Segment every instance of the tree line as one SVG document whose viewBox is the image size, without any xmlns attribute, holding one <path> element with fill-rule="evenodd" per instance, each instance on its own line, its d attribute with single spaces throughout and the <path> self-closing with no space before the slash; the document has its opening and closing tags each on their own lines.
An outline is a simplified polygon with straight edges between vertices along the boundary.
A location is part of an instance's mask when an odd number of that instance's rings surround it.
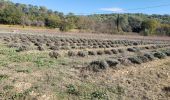
<svg viewBox="0 0 170 100">
<path fill-rule="evenodd" d="M 84 15 L 75 15 L 72 13 L 65 15 L 61 12 L 50 10 L 43 6 L 38 6 L 22 4 L 18 3 L 14 3 L 10 1 L 0 0 L 0 24 L 20 25 L 25 26 L 35 26 L 53 28 L 57 28 L 61 30 L 62 31 L 68 31 L 72 29 L 77 29 L 81 31 L 85 31 L 96 32 L 104 33 L 117 34 L 129 32 L 135 32 L 139 34 L 146 35 L 166 35 L 170 36 L 170 15 L 160 15 L 152 14 L 154 15 L 140 14 L 142 13 L 132 14 L 128 13 L 124 14 L 115 14 L 117 13 L 109 14 L 97 14 L 82 16 Z"/>
</svg>

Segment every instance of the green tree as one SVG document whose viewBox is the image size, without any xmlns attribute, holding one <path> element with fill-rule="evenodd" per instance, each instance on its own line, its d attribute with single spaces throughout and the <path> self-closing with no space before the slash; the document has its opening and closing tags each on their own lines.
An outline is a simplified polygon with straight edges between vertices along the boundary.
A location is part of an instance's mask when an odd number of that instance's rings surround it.
<svg viewBox="0 0 170 100">
<path fill-rule="evenodd" d="M 129 16 L 128 19 L 129 24 L 133 32 L 140 32 L 141 30 L 142 18 L 137 16 Z"/>
<path fill-rule="evenodd" d="M 156 31 L 158 35 L 165 35 L 170 36 L 170 25 L 168 24 L 161 24 L 160 27 L 157 28 Z"/>
<path fill-rule="evenodd" d="M 9 7 L 4 8 L 1 12 L 0 14 L 1 18 L 0 19 L 1 23 L 8 24 L 20 24 L 21 22 L 22 12 L 14 6 L 10 5 L 7 6 Z"/>
<path fill-rule="evenodd" d="M 70 13 L 66 16 L 65 20 L 71 30 L 72 29 L 77 28 L 76 24 L 78 20 L 78 17 L 73 14 L 74 13 Z"/>
<path fill-rule="evenodd" d="M 153 19 L 148 19 L 144 21 L 143 21 L 141 26 L 143 31 L 148 30 L 148 34 L 146 35 L 154 35 L 154 33 L 156 29 L 159 25 L 159 22 L 157 20 Z"/>
<path fill-rule="evenodd" d="M 47 27 L 54 28 L 59 28 L 61 23 L 61 20 L 59 16 L 55 15 L 49 15 L 51 16 L 47 16 L 49 17 L 45 19 L 45 24 Z"/>
</svg>

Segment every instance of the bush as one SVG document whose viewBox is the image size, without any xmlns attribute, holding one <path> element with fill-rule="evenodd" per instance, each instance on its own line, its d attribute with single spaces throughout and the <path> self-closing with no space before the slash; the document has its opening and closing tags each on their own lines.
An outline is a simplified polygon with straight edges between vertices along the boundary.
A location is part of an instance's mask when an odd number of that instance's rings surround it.
<svg viewBox="0 0 170 100">
<path fill-rule="evenodd" d="M 146 57 L 151 61 L 155 59 L 153 55 L 148 53 L 145 53 L 144 56 Z"/>
<path fill-rule="evenodd" d="M 150 47 L 148 46 L 146 46 L 145 49 L 150 49 Z"/>
<path fill-rule="evenodd" d="M 117 66 L 119 63 L 117 60 L 111 59 L 107 59 L 106 61 L 109 66 L 109 67 L 113 68 Z"/>
<path fill-rule="evenodd" d="M 44 51 L 46 49 L 42 46 L 38 46 L 37 49 L 40 51 Z"/>
<path fill-rule="evenodd" d="M 155 46 L 151 46 L 152 49 L 157 49 L 157 47 Z"/>
<path fill-rule="evenodd" d="M 96 92 L 92 92 L 91 95 L 91 100 L 109 100 L 107 94 L 105 92 L 95 91 Z"/>
<path fill-rule="evenodd" d="M 108 50 L 105 50 L 104 53 L 110 55 L 114 54 L 111 52 L 113 51 Z"/>
<path fill-rule="evenodd" d="M 59 50 L 60 49 L 59 46 L 51 46 L 50 49 L 53 50 Z"/>
<path fill-rule="evenodd" d="M 67 86 L 67 93 L 74 95 L 79 95 L 80 93 L 79 92 L 74 85 L 70 84 Z"/>
<path fill-rule="evenodd" d="M 98 52 L 97 50 L 97 55 L 103 55 L 105 53 L 101 50 L 99 50 Z"/>
<path fill-rule="evenodd" d="M 53 51 L 49 53 L 49 56 L 52 58 L 56 58 L 56 59 L 62 56 L 60 54 L 58 51 Z"/>
<path fill-rule="evenodd" d="M 68 56 L 72 57 L 70 56 L 76 56 L 76 52 L 72 51 L 68 51 Z"/>
<path fill-rule="evenodd" d="M 97 55 L 96 51 L 88 51 L 88 55 Z"/>
<path fill-rule="evenodd" d="M 140 44 L 136 43 L 138 42 L 134 42 L 133 45 L 135 45 L 135 46 Z"/>
<path fill-rule="evenodd" d="M 128 48 L 127 51 L 131 52 L 135 52 L 138 51 L 134 48 Z"/>
<path fill-rule="evenodd" d="M 140 48 L 138 47 L 133 47 L 136 51 L 137 52 L 141 51 L 140 50 Z"/>
<path fill-rule="evenodd" d="M 170 56 L 170 50 L 166 50 L 162 52 L 164 53 L 168 56 Z"/>
<path fill-rule="evenodd" d="M 122 58 L 118 59 L 118 61 L 123 65 L 127 66 L 131 63 L 128 59 Z"/>
<path fill-rule="evenodd" d="M 130 61 L 131 61 L 131 63 L 137 64 L 141 64 L 142 62 L 142 60 L 136 57 L 131 57 L 127 59 Z"/>
<path fill-rule="evenodd" d="M 167 56 L 165 54 L 160 52 L 156 52 L 155 54 L 154 52 L 154 57 L 156 57 L 160 59 L 163 59 Z"/>
<path fill-rule="evenodd" d="M 115 49 L 113 49 L 111 50 L 113 54 L 118 54 L 118 51 Z"/>
<path fill-rule="evenodd" d="M 144 63 L 148 62 L 150 60 L 146 57 L 144 56 L 137 56 L 138 60 L 139 59 Z"/>
<path fill-rule="evenodd" d="M 42 46 L 42 43 L 38 42 L 34 43 L 35 46 Z"/>
<path fill-rule="evenodd" d="M 86 51 L 78 51 L 77 55 L 81 57 L 84 57 L 88 55 Z"/>
<path fill-rule="evenodd" d="M 120 53 L 124 53 L 125 51 L 122 49 L 118 49 L 119 54 Z"/>
<path fill-rule="evenodd" d="M 105 60 L 96 60 L 98 61 L 93 61 L 89 64 L 88 68 L 90 69 L 88 70 L 91 70 L 95 72 L 100 72 L 98 71 L 104 70 L 109 67 L 109 66 Z"/>
<path fill-rule="evenodd" d="M 16 51 L 16 52 L 27 51 L 25 50 L 30 50 L 30 46 L 25 45 L 21 45 Z"/>
</svg>

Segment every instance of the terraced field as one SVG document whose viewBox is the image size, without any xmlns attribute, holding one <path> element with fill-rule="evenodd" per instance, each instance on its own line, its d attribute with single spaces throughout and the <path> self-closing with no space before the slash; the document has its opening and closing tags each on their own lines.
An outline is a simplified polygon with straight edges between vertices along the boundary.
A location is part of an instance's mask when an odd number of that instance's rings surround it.
<svg viewBox="0 0 170 100">
<path fill-rule="evenodd" d="M 166 100 L 170 99 L 170 57 L 170 39 L 166 38 L 167 39 L 133 38 L 111 38 L 101 37 L 91 38 L 87 36 L 83 38 L 79 36 L 63 36 L 42 34 L 44 35 L 18 34 L 11 33 L 5 34 L 1 33 L 0 38 L 1 43 L 0 52 L 0 99 L 25 100 L 25 99 L 52 100 L 159 100 L 157 99 Z"/>
</svg>

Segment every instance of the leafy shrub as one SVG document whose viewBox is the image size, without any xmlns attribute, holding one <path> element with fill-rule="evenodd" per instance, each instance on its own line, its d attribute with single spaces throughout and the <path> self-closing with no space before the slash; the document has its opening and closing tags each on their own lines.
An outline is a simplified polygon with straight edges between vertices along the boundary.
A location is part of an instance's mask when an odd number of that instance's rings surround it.
<svg viewBox="0 0 170 100">
<path fill-rule="evenodd" d="M 101 50 L 99 50 L 98 52 L 97 50 L 97 55 L 103 55 L 105 53 Z"/>
<path fill-rule="evenodd" d="M 151 46 L 152 49 L 157 49 L 157 47 L 155 46 Z"/>
<path fill-rule="evenodd" d="M 104 50 L 104 53 L 110 55 L 114 54 L 111 52 L 113 51 L 108 50 Z"/>
<path fill-rule="evenodd" d="M 107 59 L 106 61 L 109 66 L 109 67 L 113 68 L 119 64 L 120 63 L 116 60 L 112 59 Z"/>
<path fill-rule="evenodd" d="M 44 51 L 46 49 L 42 46 L 38 46 L 37 49 L 40 51 Z"/>
<path fill-rule="evenodd" d="M 42 43 L 38 42 L 34 43 L 35 46 L 42 46 Z"/>
<path fill-rule="evenodd" d="M 88 55 L 97 55 L 97 52 L 95 51 L 88 51 Z"/>
<path fill-rule="evenodd" d="M 86 51 L 78 51 L 77 55 L 81 57 L 84 57 L 88 55 Z"/>
<path fill-rule="evenodd" d="M 148 58 L 148 59 L 152 61 L 153 59 L 154 61 L 154 56 L 152 54 L 146 53 L 143 55 Z"/>
<path fill-rule="evenodd" d="M 118 49 L 119 54 L 120 53 L 124 53 L 125 52 L 124 49 Z"/>
<path fill-rule="evenodd" d="M 138 60 L 139 59 L 144 63 L 148 62 L 150 60 L 145 56 L 137 56 Z"/>
<path fill-rule="evenodd" d="M 166 92 L 170 92 L 170 87 L 168 85 L 166 88 L 165 86 L 162 90 Z"/>
<path fill-rule="evenodd" d="M 25 50 L 30 50 L 30 46 L 25 45 L 21 45 L 16 51 L 16 52 L 27 51 Z"/>
<path fill-rule="evenodd" d="M 79 92 L 74 85 L 70 84 L 67 86 L 67 93 L 74 95 L 79 95 L 80 93 Z"/>
<path fill-rule="evenodd" d="M 108 97 L 106 93 L 105 92 L 95 91 L 96 92 L 92 92 L 91 95 L 91 99 L 94 100 L 98 99 L 99 100 L 108 100 Z"/>
<path fill-rule="evenodd" d="M 109 67 L 109 66 L 105 60 L 96 60 L 98 61 L 93 61 L 89 64 L 88 68 L 90 69 L 88 70 L 91 70 L 95 72 L 100 72 L 98 71 L 104 70 Z"/>
<path fill-rule="evenodd" d="M 135 52 L 138 51 L 134 48 L 127 48 L 127 51 L 131 52 Z"/>
<path fill-rule="evenodd" d="M 127 59 L 131 61 L 131 63 L 137 64 L 141 64 L 142 62 L 142 60 L 136 57 L 131 57 Z"/>
<path fill-rule="evenodd" d="M 59 50 L 61 48 L 58 46 L 51 46 L 50 49 L 53 50 Z"/>
<path fill-rule="evenodd" d="M 133 45 L 138 45 L 138 43 L 136 42 L 134 42 Z"/>
<path fill-rule="evenodd" d="M 140 50 L 140 48 L 138 47 L 133 47 L 136 51 L 137 52 L 141 51 Z"/>
<path fill-rule="evenodd" d="M 56 58 L 56 59 L 61 56 L 59 52 L 57 51 L 53 51 L 49 53 L 49 56 L 52 58 Z"/>
<path fill-rule="evenodd" d="M 163 53 L 164 53 L 168 56 L 170 56 L 170 50 L 164 50 Z"/>
<path fill-rule="evenodd" d="M 123 58 L 119 58 L 118 61 L 123 65 L 128 66 L 131 62 L 127 59 Z"/>
<path fill-rule="evenodd" d="M 76 52 L 72 51 L 68 51 L 68 56 L 72 57 L 70 56 L 76 56 Z"/>
<path fill-rule="evenodd" d="M 150 49 L 150 47 L 148 46 L 146 46 L 145 49 Z"/>
<path fill-rule="evenodd" d="M 110 45 L 106 45 L 106 48 L 110 48 L 111 46 Z"/>
<path fill-rule="evenodd" d="M 112 54 L 118 54 L 118 51 L 115 49 L 110 50 L 114 53 Z"/>
<path fill-rule="evenodd" d="M 156 57 L 160 59 L 164 59 L 166 56 L 164 53 L 160 52 L 156 52 L 155 54 L 154 52 L 154 57 Z"/>
</svg>

